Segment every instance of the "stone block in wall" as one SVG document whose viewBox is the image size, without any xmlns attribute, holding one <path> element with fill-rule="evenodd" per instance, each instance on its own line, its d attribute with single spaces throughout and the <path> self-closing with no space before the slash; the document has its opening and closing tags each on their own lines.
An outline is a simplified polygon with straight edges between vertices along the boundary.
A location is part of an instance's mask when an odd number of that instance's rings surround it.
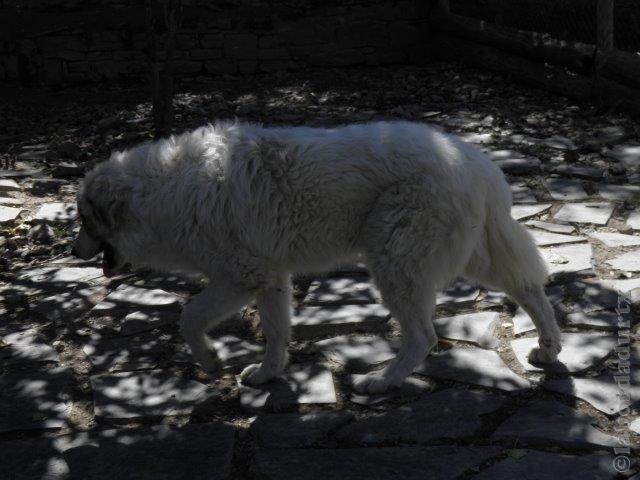
<svg viewBox="0 0 640 480">
<path fill-rule="evenodd" d="M 253 34 L 243 33 L 229 33 L 224 36 L 224 54 L 225 58 L 242 60 L 249 59 L 255 59 L 257 56 L 257 36 Z"/>
<path fill-rule="evenodd" d="M 87 52 L 87 60 L 93 63 L 98 63 L 110 61 L 114 59 L 113 52 L 100 51 L 96 52 Z"/>
<path fill-rule="evenodd" d="M 174 62 L 174 70 L 177 75 L 189 75 L 201 73 L 203 69 L 203 62 L 199 61 L 183 60 L 178 61 Z"/>
<path fill-rule="evenodd" d="M 133 50 L 144 50 L 148 49 L 149 45 L 149 41 L 147 37 L 146 33 L 135 33 L 132 37 L 132 46 Z"/>
<path fill-rule="evenodd" d="M 281 32 L 286 44 L 289 45 L 301 46 L 317 44 L 321 41 L 318 37 L 318 32 L 316 32 L 316 22 L 309 18 L 306 18 L 284 25 Z"/>
<path fill-rule="evenodd" d="M 66 63 L 68 73 L 85 73 L 89 71 L 89 62 L 85 60 L 79 61 L 70 61 Z"/>
<path fill-rule="evenodd" d="M 119 50 L 113 52 L 113 57 L 115 60 L 122 61 L 129 61 L 133 60 L 134 56 L 134 52 L 131 50 Z"/>
<path fill-rule="evenodd" d="M 229 74 L 237 73 L 238 70 L 236 62 L 223 59 L 216 60 L 208 61 L 204 62 L 205 68 L 208 73 L 216 75 Z"/>
<path fill-rule="evenodd" d="M 92 32 L 90 39 L 91 50 L 98 51 L 110 51 L 124 48 L 124 42 L 121 33 L 118 31 L 101 31 L 101 32 Z"/>
<path fill-rule="evenodd" d="M 366 54 L 365 59 L 367 65 L 382 65 L 391 64 L 402 63 L 406 62 L 407 58 L 407 53 L 404 51 L 387 51 L 379 50 L 381 51 L 376 51 Z"/>
<path fill-rule="evenodd" d="M 342 48 L 354 48 L 366 46 L 385 46 L 389 44 L 389 35 L 386 26 L 383 22 L 369 21 L 358 21 L 354 22 L 347 22 L 337 27 L 335 33 L 335 42 Z"/>
<path fill-rule="evenodd" d="M 209 60 L 222 58 L 223 54 L 221 49 L 209 48 L 211 49 L 196 49 L 190 50 L 189 55 L 191 59 L 196 60 Z"/>
<path fill-rule="evenodd" d="M 329 47 L 329 44 L 318 44 L 314 45 L 291 45 L 288 49 L 290 53 L 291 58 L 298 60 L 306 61 L 311 55 L 319 55 L 323 54 L 328 53 L 333 49 L 338 48 L 334 45 Z"/>
<path fill-rule="evenodd" d="M 67 61 L 77 61 L 82 60 L 86 58 L 86 53 L 79 51 L 64 50 L 58 52 L 54 54 L 49 54 L 54 58 L 58 58 Z"/>
<path fill-rule="evenodd" d="M 257 54 L 258 59 L 263 60 L 285 60 L 291 58 L 288 49 L 281 47 L 276 48 L 272 48 L 260 49 Z"/>
<path fill-rule="evenodd" d="M 88 50 L 87 44 L 82 35 L 54 35 L 48 36 L 39 37 L 36 41 L 37 48 L 43 54 L 47 54 L 54 53 L 65 50 L 68 51 L 84 51 Z"/>
<path fill-rule="evenodd" d="M 222 34 L 216 33 L 218 34 L 207 34 L 203 35 L 200 41 L 201 46 L 206 49 L 215 48 L 222 48 L 224 43 L 224 38 Z"/>
<path fill-rule="evenodd" d="M 416 26 L 408 24 L 407 22 L 392 22 L 389 27 L 390 44 L 392 48 L 399 48 L 406 47 L 417 44 L 417 43 L 426 41 L 425 34 L 421 29 Z"/>
<path fill-rule="evenodd" d="M 176 34 L 175 42 L 177 49 L 184 50 L 189 50 L 193 49 L 198 48 L 199 45 L 197 37 L 195 34 L 184 33 L 182 34 Z"/>
<path fill-rule="evenodd" d="M 244 61 L 238 61 L 238 72 L 242 74 L 251 74 L 256 72 L 258 64 L 257 61 L 251 60 L 246 60 Z"/>
<path fill-rule="evenodd" d="M 6 55 L 2 60 L 3 65 L 5 73 L 5 77 L 9 79 L 17 79 L 19 75 L 18 59 L 18 55 Z"/>
<path fill-rule="evenodd" d="M 431 3 L 423 0 L 400 0 L 395 7 L 401 18 L 411 21 L 415 21 L 419 19 L 426 19 L 429 15 L 431 6 L 428 4 Z"/>
<path fill-rule="evenodd" d="M 44 84 L 49 85 L 56 85 L 62 83 L 62 61 L 58 59 L 44 59 L 42 63 L 42 80 Z"/>
<path fill-rule="evenodd" d="M 348 66 L 361 64 L 365 64 L 365 54 L 361 49 L 345 50 L 339 50 L 337 49 L 332 52 L 317 53 L 310 55 L 308 60 L 311 65 L 324 66 Z"/>
<path fill-rule="evenodd" d="M 261 35 L 258 39 L 258 49 L 269 49 L 278 47 L 282 46 L 284 42 L 282 37 L 278 35 Z"/>
<path fill-rule="evenodd" d="M 127 62 L 124 62 L 112 60 L 105 60 L 105 61 L 93 63 L 91 66 L 91 70 L 97 77 L 101 79 L 114 80 L 120 77 L 128 71 L 128 66 Z"/>
<path fill-rule="evenodd" d="M 263 61 L 260 61 L 258 65 L 258 71 L 268 73 L 282 72 L 296 70 L 296 66 L 295 62 L 278 60 L 267 60 Z"/>
</svg>

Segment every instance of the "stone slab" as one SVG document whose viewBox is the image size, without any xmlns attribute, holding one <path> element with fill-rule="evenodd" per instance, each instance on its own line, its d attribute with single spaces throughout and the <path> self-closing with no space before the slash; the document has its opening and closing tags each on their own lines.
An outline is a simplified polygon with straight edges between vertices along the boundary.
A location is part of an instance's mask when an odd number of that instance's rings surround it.
<svg viewBox="0 0 640 480">
<path fill-rule="evenodd" d="M 627 220 L 626 224 L 631 228 L 634 230 L 640 230 L 640 211 L 633 211 L 635 212 L 631 212 Z"/>
<path fill-rule="evenodd" d="M 612 149 L 605 152 L 605 155 L 618 161 L 627 167 L 637 167 L 640 163 L 640 145 L 628 144 L 623 144 L 621 145 L 617 145 Z"/>
<path fill-rule="evenodd" d="M 613 205 L 609 203 L 603 203 L 592 202 L 586 203 L 565 204 L 554 216 L 555 220 L 573 223 L 583 223 L 601 225 L 605 225 L 609 220 L 613 212 Z"/>
<path fill-rule="evenodd" d="M 179 316 L 178 312 L 166 311 L 143 311 L 137 310 L 126 315 L 120 326 L 120 334 L 126 336 L 147 332 L 172 324 L 177 324 Z"/>
<path fill-rule="evenodd" d="M 544 183 L 551 196 L 554 200 L 565 201 L 573 201 L 584 200 L 589 197 L 583 187 L 581 182 L 577 180 L 558 178 L 549 178 L 544 181 Z"/>
<path fill-rule="evenodd" d="M 539 172 L 541 164 L 540 160 L 534 157 L 530 157 L 528 158 L 510 158 L 495 160 L 494 163 L 504 172 L 513 175 L 530 175 Z"/>
<path fill-rule="evenodd" d="M 545 446 L 552 445 L 573 448 L 611 447 L 619 445 L 617 437 L 606 434 L 593 427 L 594 420 L 590 417 L 556 401 L 536 400 L 522 407 L 501 424 L 491 438 L 495 440 L 511 440 L 517 443 L 518 448 L 522 448 L 522 445 L 534 445 Z"/>
<path fill-rule="evenodd" d="M 599 187 L 599 195 L 606 200 L 613 201 L 627 201 L 640 198 L 640 186 L 634 185 L 624 185 L 602 184 Z"/>
<path fill-rule="evenodd" d="M 604 173 L 602 169 L 598 168 L 581 166 L 569 165 L 565 165 L 561 164 L 554 167 L 552 171 L 557 174 L 564 176 L 574 177 L 589 180 L 600 180 L 603 176 Z"/>
<path fill-rule="evenodd" d="M 567 245 L 545 248 L 541 249 L 540 252 L 547 265 L 550 274 L 566 274 L 583 272 L 587 273 L 592 271 L 592 247 L 588 244 L 577 244 L 575 245 Z"/>
<path fill-rule="evenodd" d="M 59 367 L 43 370 L 37 370 L 35 365 L 27 370 L 7 371 L 0 374 L 0 432 L 8 432 L 16 430 L 35 430 L 67 427 L 69 414 L 71 409 L 71 399 L 70 395 L 73 383 L 73 376 L 69 370 Z"/>
<path fill-rule="evenodd" d="M 498 340 L 495 334 L 496 330 L 500 323 L 499 313 L 495 312 L 480 312 L 468 314 L 458 315 L 451 317 L 444 317 L 438 318 L 433 321 L 437 334 L 441 337 L 456 340 L 460 340 L 474 343 L 483 348 L 494 348 L 498 345 Z"/>
<path fill-rule="evenodd" d="M 630 376 L 626 378 L 629 382 L 629 388 L 623 391 L 616 381 L 615 376 L 626 377 L 616 371 L 606 372 L 597 377 L 573 378 L 547 378 L 542 385 L 545 389 L 582 399 L 598 410 L 609 415 L 615 415 L 620 413 L 621 405 L 621 399 L 620 395 L 625 393 L 630 395 L 632 406 L 637 406 L 640 400 L 640 373 L 637 368 L 632 367 Z"/>
<path fill-rule="evenodd" d="M 513 203 L 516 204 L 533 204 L 537 202 L 537 200 L 532 189 L 523 182 L 514 184 L 510 184 L 510 188 L 512 193 Z"/>
<path fill-rule="evenodd" d="M 156 334 L 145 332 L 126 337 L 116 336 L 95 332 L 91 334 L 82 347 L 83 352 L 87 355 L 93 368 L 93 373 L 104 372 L 130 371 L 156 368 L 169 359 L 173 353 L 173 347 L 172 336 L 167 334 Z"/>
<path fill-rule="evenodd" d="M 126 309 L 130 310 L 143 308 L 166 309 L 179 309 L 181 305 L 185 302 L 184 298 L 180 296 L 161 289 L 151 289 L 124 284 L 119 286 L 98 304 L 92 309 L 92 313 L 100 313 L 100 314 L 119 309 Z"/>
<path fill-rule="evenodd" d="M 438 293 L 436 299 L 436 305 L 455 304 L 457 305 L 462 304 L 472 303 L 476 301 L 480 294 L 480 290 L 477 286 L 469 284 L 463 281 L 458 280 L 449 288 L 446 291 Z"/>
<path fill-rule="evenodd" d="M 368 394 L 352 393 L 350 396 L 350 402 L 360 405 L 374 408 L 390 401 L 398 401 L 405 402 L 413 400 L 432 390 L 434 388 L 432 383 L 413 377 L 407 377 L 400 386 L 383 393 L 375 394 Z"/>
<path fill-rule="evenodd" d="M 4 361 L 18 362 L 22 361 L 33 362 L 56 362 L 59 360 L 58 355 L 54 349 L 39 338 L 35 329 L 29 329 L 12 333 L 6 335 L 0 336 L 0 344 L 3 346 L 0 349 L 0 358 Z"/>
<path fill-rule="evenodd" d="M 16 220 L 22 211 L 22 208 L 11 207 L 5 206 L 0 206 L 0 224 L 5 223 L 12 222 Z"/>
<path fill-rule="evenodd" d="M 538 337 L 533 337 L 516 339 L 510 342 L 517 359 L 527 371 L 558 370 L 564 372 L 581 372 L 601 362 L 613 349 L 616 344 L 615 338 L 610 336 L 604 336 L 593 333 L 562 333 L 562 350 L 558 357 L 558 363 L 545 366 L 533 365 L 526 359 L 531 349 L 538 346 Z"/>
<path fill-rule="evenodd" d="M 441 439 L 457 439 L 471 437 L 480 429 L 482 416 L 494 412 L 505 404 L 504 398 L 487 392 L 458 389 L 448 389 L 425 395 L 416 401 L 388 411 L 378 416 L 365 418 L 347 425 L 336 432 L 335 437 L 341 444 L 354 445 L 377 445 L 403 443 L 419 444 Z"/>
<path fill-rule="evenodd" d="M 102 286 L 93 286 L 85 288 L 67 288 L 59 292 L 41 299 L 34 300 L 31 304 L 31 310 L 51 321 L 58 321 L 72 319 L 77 319 L 92 308 L 101 299 L 106 295 L 106 288 Z"/>
<path fill-rule="evenodd" d="M 514 333 L 516 335 L 535 330 L 536 328 L 534 323 L 530 316 L 519 306 L 516 311 L 512 320 Z"/>
<path fill-rule="evenodd" d="M 246 366 L 253 363 L 259 363 L 263 357 L 264 349 L 264 345 L 248 341 L 232 335 L 223 335 L 212 340 L 212 346 L 221 362 L 223 369 L 233 369 L 239 366 Z"/>
<path fill-rule="evenodd" d="M 597 311 L 613 309 L 617 307 L 619 302 L 618 293 L 616 287 L 633 286 L 631 287 L 640 286 L 640 280 L 632 284 L 611 284 L 606 281 L 597 279 L 595 280 L 578 280 L 571 283 L 566 286 L 567 294 L 574 299 L 572 310 L 588 313 Z"/>
<path fill-rule="evenodd" d="M 51 284 L 68 287 L 75 286 L 83 283 L 96 285 L 105 283 L 105 279 L 102 272 L 102 269 L 90 266 L 66 266 L 51 265 L 43 267 L 37 267 L 21 270 L 17 275 L 18 280 L 46 284 L 49 289 Z"/>
<path fill-rule="evenodd" d="M 331 334 L 350 333 L 357 330 L 379 330 L 384 328 L 390 316 L 389 311 L 381 304 L 372 303 L 361 305 L 349 305 L 302 307 L 295 311 L 292 321 L 293 334 L 297 338 L 311 338 Z"/>
<path fill-rule="evenodd" d="M 327 278 L 315 281 L 310 285 L 305 302 L 306 305 L 333 305 L 378 303 L 380 297 L 377 289 L 369 279 L 355 277 L 353 278 Z"/>
<path fill-rule="evenodd" d="M 211 402 L 220 397 L 220 393 L 199 382 L 182 378 L 170 371 L 162 370 L 149 370 L 138 372 L 125 372 L 90 376 L 90 379 L 94 394 L 94 407 L 96 418 L 106 420 L 122 419 L 140 417 L 150 417 L 191 414 L 196 410 L 209 409 Z"/>
<path fill-rule="evenodd" d="M 602 328 L 610 330 L 616 330 L 618 327 L 618 314 L 606 311 L 597 311 L 593 312 L 575 312 L 568 314 L 565 318 L 565 323 L 567 326 L 580 327 L 593 327 Z"/>
<path fill-rule="evenodd" d="M 553 233 L 570 234 L 574 232 L 575 228 L 570 225 L 564 225 L 547 222 L 535 220 L 532 220 L 525 222 L 525 225 L 548 231 Z"/>
<path fill-rule="evenodd" d="M 354 419 L 353 413 L 346 411 L 319 411 L 306 413 L 269 414 L 259 416 L 252 424 L 249 431 L 260 447 L 268 449 L 287 448 L 307 448 L 326 438 L 329 434 Z"/>
<path fill-rule="evenodd" d="M 536 205 L 516 205 L 512 206 L 511 211 L 512 217 L 516 220 L 523 220 L 535 216 L 544 212 L 551 208 L 552 204 L 538 204 Z"/>
<path fill-rule="evenodd" d="M 77 211 L 77 207 L 75 203 L 51 202 L 53 203 L 48 203 L 42 204 L 33 217 L 33 221 L 38 222 L 71 222 L 76 220 L 78 214 Z"/>
<path fill-rule="evenodd" d="M 496 352 L 473 347 L 471 348 L 453 348 L 439 354 L 430 354 L 424 362 L 416 368 L 415 372 L 428 376 L 484 386 L 507 391 L 512 391 L 530 388 L 531 385 L 529 381 L 521 377 L 508 368 Z"/>
<path fill-rule="evenodd" d="M 315 347 L 328 359 L 343 365 L 348 369 L 357 370 L 376 364 L 391 360 L 396 354 L 396 346 L 380 336 L 355 334 L 353 335 L 343 335 L 315 342 Z"/>
<path fill-rule="evenodd" d="M 20 185 L 14 180 L 10 179 L 0 179 L 0 192 L 20 191 L 21 189 Z"/>
<path fill-rule="evenodd" d="M 420 479 L 439 480 L 449 480 L 458 476 L 469 469 L 496 455 L 501 451 L 500 447 L 489 447 L 479 446 L 469 447 L 452 445 L 452 446 L 419 447 L 411 446 L 375 448 L 331 449 L 289 449 L 258 451 L 252 462 L 252 471 L 256 477 L 266 480 L 281 480 L 287 478 L 299 480 L 348 479 L 351 480 L 416 480 Z"/>
<path fill-rule="evenodd" d="M 583 236 L 579 236 L 560 234 L 534 229 L 528 229 L 529 232 L 533 238 L 537 246 L 542 247 L 563 244 L 584 242 L 588 239 Z"/>
<path fill-rule="evenodd" d="M 40 478 L 50 480 L 76 479 L 109 480 L 116 478 L 126 480 L 176 479 L 183 478 L 193 480 L 230 480 L 234 441 L 234 428 L 226 424 L 216 423 L 194 424 L 181 427 L 159 425 L 143 428 L 111 429 L 94 432 L 77 432 L 52 438 L 43 438 L 5 442 L 1 444 L 4 453 L 3 474 L 12 479 Z"/>
<path fill-rule="evenodd" d="M 300 404 L 327 404 L 336 402 L 336 397 L 332 374 L 329 370 L 313 365 L 291 365 L 283 378 L 275 380 L 259 386 L 252 386 L 244 385 L 238 379 L 238 384 L 240 392 L 240 403 L 245 409 L 252 410 L 264 409 L 268 410 L 281 411 Z"/>
<path fill-rule="evenodd" d="M 640 249 L 630 251 L 621 255 L 617 256 L 611 260 L 607 260 L 607 263 L 617 270 L 627 271 L 632 272 L 640 272 Z"/>
<path fill-rule="evenodd" d="M 2 205 L 14 207 L 18 207 L 24 205 L 24 201 L 20 199 L 0 195 L 0 205 Z"/>
<path fill-rule="evenodd" d="M 603 455 L 594 455 L 572 456 L 552 453 L 531 451 L 523 457 L 517 458 L 509 457 L 495 464 L 472 478 L 479 480 L 497 480 L 530 479 L 543 480 L 570 479 L 610 480 L 617 478 L 617 473 L 612 466 L 613 458 L 611 454 Z"/>
<path fill-rule="evenodd" d="M 603 243 L 609 247 L 636 246 L 640 244 L 640 236 L 608 232 L 593 232 L 588 234 L 590 237 L 595 239 Z"/>
</svg>

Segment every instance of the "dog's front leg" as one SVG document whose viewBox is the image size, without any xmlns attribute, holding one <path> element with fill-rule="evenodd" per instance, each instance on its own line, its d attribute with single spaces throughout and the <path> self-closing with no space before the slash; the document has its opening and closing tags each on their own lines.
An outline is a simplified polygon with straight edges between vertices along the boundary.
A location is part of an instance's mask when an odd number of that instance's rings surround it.
<svg viewBox="0 0 640 480">
<path fill-rule="evenodd" d="M 243 382 L 253 385 L 261 384 L 278 377 L 282 374 L 287 360 L 286 349 L 290 340 L 291 296 L 291 287 L 287 277 L 283 276 L 274 286 L 268 287 L 259 292 L 256 298 L 263 331 L 266 341 L 265 355 L 261 364 L 253 364 L 246 367 L 240 375 Z"/>
<path fill-rule="evenodd" d="M 206 340 L 206 332 L 222 321 L 234 314 L 251 300 L 251 295 L 246 289 L 228 282 L 220 281 L 212 282 L 204 290 L 193 298 L 183 309 L 179 323 L 180 332 L 190 348 L 195 361 L 206 371 L 213 373 L 219 370 L 220 366 L 219 359 Z"/>
</svg>

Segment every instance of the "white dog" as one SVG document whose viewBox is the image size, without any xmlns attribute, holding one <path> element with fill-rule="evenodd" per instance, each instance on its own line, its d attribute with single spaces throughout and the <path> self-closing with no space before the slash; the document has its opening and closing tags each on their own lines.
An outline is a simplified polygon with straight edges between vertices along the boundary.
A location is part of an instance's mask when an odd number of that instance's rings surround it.
<svg viewBox="0 0 640 480">
<path fill-rule="evenodd" d="M 104 250 L 104 271 L 109 276 L 127 263 L 171 271 L 203 272 L 209 279 L 208 286 L 184 308 L 179 327 L 194 356 L 204 369 L 214 370 L 219 366 L 204 333 L 255 298 L 267 344 L 263 363 L 247 367 L 240 376 L 248 384 L 261 384 L 281 375 L 287 361 L 286 349 L 290 336 L 290 272 L 324 272 L 357 256 L 364 258 L 386 306 L 403 329 L 400 351 L 385 369 L 356 378 L 355 389 L 377 393 L 400 384 L 438 342 L 432 321 L 437 291 L 461 275 L 507 292 L 529 313 L 539 333 L 539 346 L 530 353 L 531 362 L 554 362 L 560 350 L 560 333 L 543 287 L 548 273 L 530 236 L 510 215 L 511 194 L 502 172 L 477 149 L 423 123 L 381 122 L 326 129 L 290 127 L 266 128 L 251 124 L 224 122 L 117 153 L 87 175 L 77 202 L 83 225 L 74 247 L 77 255 L 87 260 Z"/>
</svg>

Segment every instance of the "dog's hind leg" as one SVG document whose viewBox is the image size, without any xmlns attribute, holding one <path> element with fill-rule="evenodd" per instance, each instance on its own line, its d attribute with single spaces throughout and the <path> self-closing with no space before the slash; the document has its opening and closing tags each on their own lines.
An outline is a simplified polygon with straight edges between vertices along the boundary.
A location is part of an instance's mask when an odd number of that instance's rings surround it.
<svg viewBox="0 0 640 480">
<path fill-rule="evenodd" d="M 544 291 L 544 286 L 547 277 L 546 268 L 530 235 L 523 227 L 509 217 L 492 221 L 487 230 L 487 235 L 477 246 L 465 270 L 465 275 L 478 281 L 486 286 L 492 286 L 503 290 L 523 308 L 531 318 L 539 334 L 539 347 L 531 350 L 529 360 L 535 363 L 550 363 L 556 361 L 561 348 L 561 333 L 555 317 L 554 311 Z"/>
<path fill-rule="evenodd" d="M 378 393 L 400 385 L 438 342 L 438 338 L 432 322 L 435 304 L 435 287 L 422 282 L 416 283 L 409 277 L 393 275 L 389 276 L 389 272 L 380 271 L 374 276 L 383 298 L 383 302 L 389 309 L 393 317 L 400 323 L 402 335 L 400 349 L 396 357 L 382 370 L 355 377 L 354 382 L 354 388 L 358 391 L 365 393 Z"/>
<path fill-rule="evenodd" d="M 263 363 L 250 365 L 244 369 L 240 376 L 243 382 L 254 385 L 261 384 L 278 377 L 282 374 L 287 360 L 286 348 L 290 340 L 291 320 L 291 283 L 287 276 L 280 276 L 275 284 L 260 291 L 256 297 L 263 332 L 266 340 L 266 348 Z"/>
<path fill-rule="evenodd" d="M 195 361 L 199 363 L 203 369 L 209 372 L 216 372 L 220 367 L 219 359 L 206 340 L 206 332 L 222 321 L 228 318 L 248 303 L 251 299 L 251 294 L 245 289 L 232 283 L 212 280 L 210 284 L 200 293 L 193 298 L 183 309 L 179 324 L 181 334 L 189 346 Z"/>
</svg>

